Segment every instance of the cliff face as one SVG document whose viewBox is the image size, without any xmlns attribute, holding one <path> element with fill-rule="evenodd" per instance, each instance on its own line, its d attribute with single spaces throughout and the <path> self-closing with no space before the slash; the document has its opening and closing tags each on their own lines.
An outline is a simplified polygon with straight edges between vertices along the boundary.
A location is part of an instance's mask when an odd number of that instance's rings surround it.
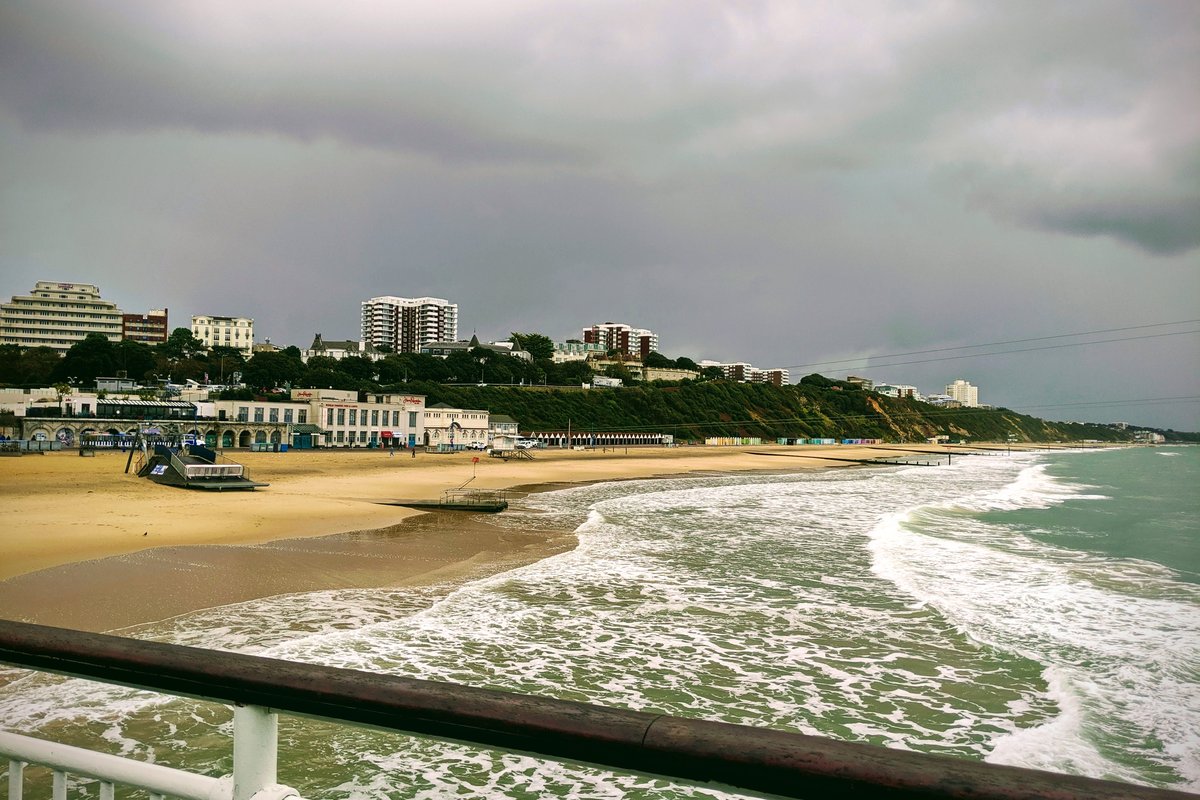
<svg viewBox="0 0 1200 800">
<path fill-rule="evenodd" d="M 1128 438 L 1124 432 L 1104 425 L 1052 423 L 1005 409 L 944 409 L 911 400 L 886 397 L 828 380 L 778 387 L 717 381 L 669 386 L 638 386 L 616 389 L 575 389 L 497 386 L 448 386 L 440 384 L 408 384 L 405 390 L 426 394 L 428 404 L 443 402 L 456 407 L 482 409 L 511 416 L 519 422 L 522 431 L 581 430 L 621 430 L 672 433 L 683 441 L 715 436 L 749 436 L 772 440 L 779 438 L 877 438 L 890 441 L 918 441 L 938 435 L 977 441 L 1076 441 L 1086 439 L 1118 441 Z"/>
</svg>

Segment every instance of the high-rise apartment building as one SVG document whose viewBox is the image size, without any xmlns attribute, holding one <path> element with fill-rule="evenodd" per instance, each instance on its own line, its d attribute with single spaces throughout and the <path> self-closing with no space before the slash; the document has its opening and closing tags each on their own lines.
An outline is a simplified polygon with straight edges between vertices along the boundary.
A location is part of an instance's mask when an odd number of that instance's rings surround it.
<svg viewBox="0 0 1200 800">
<path fill-rule="evenodd" d="M 166 342 L 168 337 L 168 308 L 152 310 L 145 314 L 126 313 L 122 315 L 122 339 L 149 344 L 155 344 Z"/>
<path fill-rule="evenodd" d="M 14 295 L 9 303 L 0 304 L 0 344 L 15 344 L 23 348 L 45 346 L 63 353 L 92 333 L 100 333 L 114 343 L 122 338 L 122 313 L 115 303 L 101 299 L 98 287 L 94 285 L 45 281 L 38 281 L 30 294 L 21 296 Z"/>
<path fill-rule="evenodd" d="M 659 340 L 657 334 L 647 329 L 636 329 L 622 323 L 607 322 L 582 329 L 584 343 L 601 345 L 605 351 L 616 351 L 623 354 L 637 356 L 644 359 L 651 351 L 659 352 Z"/>
<path fill-rule="evenodd" d="M 945 394 L 965 407 L 976 407 L 979 405 L 978 396 L 978 387 L 977 387 L 962 379 L 957 379 L 953 383 L 946 385 Z"/>
<path fill-rule="evenodd" d="M 253 355 L 253 319 L 245 318 L 207 315 L 207 316 L 192 316 L 192 334 L 208 348 L 216 346 L 230 347 L 239 350 L 247 359 Z"/>
<path fill-rule="evenodd" d="M 420 353 L 422 347 L 432 342 L 458 340 L 458 305 L 444 299 L 428 297 L 412 298 L 381 296 L 362 302 L 361 339 L 364 345 L 389 347 L 394 352 Z"/>
</svg>

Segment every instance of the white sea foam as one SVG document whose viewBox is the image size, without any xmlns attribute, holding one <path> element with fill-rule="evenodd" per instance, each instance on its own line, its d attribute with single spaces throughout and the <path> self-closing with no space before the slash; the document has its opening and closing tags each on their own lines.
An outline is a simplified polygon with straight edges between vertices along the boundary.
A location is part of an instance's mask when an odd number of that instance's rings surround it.
<svg viewBox="0 0 1200 800">
<path fill-rule="evenodd" d="M 1094 579 L 1168 587 L 1168 577 L 1139 565 L 1055 552 L 1022 532 L 979 520 L 979 512 L 1051 508 L 1090 491 L 1055 480 L 1037 455 L 957 460 L 952 467 L 833 472 L 819 475 L 652 480 L 574 488 L 524 499 L 537 525 L 577 524 L 578 548 L 482 581 L 427 591 L 345 591 L 286 596 L 187 616 L 135 631 L 139 635 L 311 662 L 841 737 L 898 747 L 1071 769 L 1089 774 L 1115 774 L 1103 751 L 1088 751 L 1093 722 L 1107 715 L 1136 731 L 1153 731 L 1166 743 L 1164 760 L 1186 775 L 1193 716 L 1165 722 L 1161 708 L 1184 706 L 1196 679 L 1180 673 L 1180 664 L 1195 664 L 1195 650 L 1168 615 L 1194 599 L 1184 590 L 1145 591 L 1114 612 L 1114 589 Z M 723 796 L 715 793 L 460 747 L 303 722 L 288 736 L 310 763 L 304 775 L 280 777 L 324 797 L 494 797 L 548 794 L 573 798 Z M 221 764 L 226 752 L 196 748 L 229 726 L 227 715 L 180 701 L 155 706 L 122 689 L 100 687 L 95 695 L 54 678 L 26 691 L 0 690 L 0 715 L 21 702 L 29 724 L 63 728 L 109 702 L 119 711 L 99 723 L 116 748 L 132 747 L 150 729 L 165 747 L 200 763 Z M 1139 691 L 1162 698 L 1147 708 L 1131 702 Z M 313 758 L 336 779 L 309 776 Z M 504 524 L 523 526 L 519 509 Z"/>
<path fill-rule="evenodd" d="M 1048 694 L 1060 707 L 1059 717 L 1032 728 L 1003 734 L 996 739 L 991 758 L 1005 762 L 1137 781 L 1143 777 L 1137 770 L 1104 757 L 1089 740 L 1099 735 L 1119 750 L 1163 763 L 1193 781 L 1199 758 L 1193 731 L 1200 730 L 1200 708 L 1196 702 L 1196 665 L 1200 664 L 1200 621 L 1195 612 L 1200 596 L 1193 585 L 1175 583 L 1169 592 L 1146 591 L 1145 581 L 1152 573 L 1134 565 L 1035 543 L 1001 524 L 972 518 L 938 516 L 923 507 L 886 515 L 871 532 L 874 572 L 938 611 L 971 638 L 1047 665 Z M 1042 468 L 1024 469 L 1011 484 L 996 491 L 977 493 L 967 502 L 974 507 L 1043 508 L 1066 499 L 1090 498 L 1077 487 L 1056 483 Z M 1132 568 L 1141 580 L 1122 592 L 1118 583 Z M 1153 741 L 1170 743 L 1161 749 Z"/>
</svg>

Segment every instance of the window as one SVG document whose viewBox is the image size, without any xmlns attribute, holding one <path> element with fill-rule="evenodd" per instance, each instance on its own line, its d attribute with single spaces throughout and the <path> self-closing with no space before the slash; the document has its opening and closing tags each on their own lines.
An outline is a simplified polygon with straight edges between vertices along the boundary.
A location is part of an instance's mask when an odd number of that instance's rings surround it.
<svg viewBox="0 0 1200 800">
<path fill-rule="evenodd" d="M 293 416 L 294 412 L 293 409 L 285 409 L 284 414 L 283 421 L 286 423 L 293 423 Z"/>
<path fill-rule="evenodd" d="M 264 422 L 264 409 L 261 407 L 255 407 L 254 412 L 254 422 Z"/>
<path fill-rule="evenodd" d="M 379 422 L 379 410 L 371 410 L 371 426 L 378 426 Z M 385 422 L 386 425 L 386 419 Z"/>
<path fill-rule="evenodd" d="M 242 422 L 247 422 L 249 419 L 249 411 L 248 407 L 238 407 L 237 414 L 237 421 Z"/>
<path fill-rule="evenodd" d="M 346 410 L 343 408 L 338 408 L 337 411 L 337 424 L 340 426 L 344 426 L 346 421 L 345 418 L 346 414 Z"/>
<path fill-rule="evenodd" d="M 327 411 L 327 425 L 331 427 L 334 423 L 334 410 L 330 407 Z"/>
<path fill-rule="evenodd" d="M 300 409 L 298 412 L 298 423 L 305 424 L 307 423 L 307 409 Z"/>
<path fill-rule="evenodd" d="M 409 429 L 415 429 L 417 426 L 417 412 L 411 411 L 407 413 L 409 417 L 408 425 Z"/>
<path fill-rule="evenodd" d="M 357 409 L 350 409 L 349 414 L 349 425 L 353 426 L 357 425 Z"/>
<path fill-rule="evenodd" d="M 273 423 L 279 422 L 279 408 L 271 408 L 269 415 L 269 421 Z"/>
</svg>

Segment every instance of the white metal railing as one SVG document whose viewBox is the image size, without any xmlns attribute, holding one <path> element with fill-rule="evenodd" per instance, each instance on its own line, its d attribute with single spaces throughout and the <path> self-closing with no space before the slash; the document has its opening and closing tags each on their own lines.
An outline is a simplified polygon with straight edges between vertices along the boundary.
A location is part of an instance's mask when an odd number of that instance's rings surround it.
<svg viewBox="0 0 1200 800">
<path fill-rule="evenodd" d="M 185 467 L 186 478 L 236 477 L 241 477 L 243 473 L 243 466 L 238 464 L 218 464 L 214 465 L 198 464 L 190 464 Z"/>
<path fill-rule="evenodd" d="M 301 800 L 296 790 L 277 783 L 277 714 L 258 706 L 237 706 L 234 710 L 233 775 L 217 778 L 8 732 L 0 731 L 0 755 L 8 758 L 8 800 L 23 800 L 24 770 L 27 765 L 43 766 L 52 770 L 52 800 L 67 800 L 67 776 L 76 776 L 99 781 L 99 800 L 114 800 L 116 785 L 129 786 L 147 791 L 151 800 L 162 800 L 167 797 L 198 800 Z"/>
</svg>

